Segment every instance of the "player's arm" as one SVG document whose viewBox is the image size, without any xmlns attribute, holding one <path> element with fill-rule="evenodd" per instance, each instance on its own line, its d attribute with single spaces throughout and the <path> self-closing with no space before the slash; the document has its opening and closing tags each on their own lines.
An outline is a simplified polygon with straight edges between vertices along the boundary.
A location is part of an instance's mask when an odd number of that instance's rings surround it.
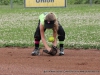
<svg viewBox="0 0 100 75">
<path fill-rule="evenodd" d="M 44 31 L 44 25 L 40 24 L 40 29 L 41 39 L 45 47 L 49 52 L 51 49 L 48 45 L 45 38 Z"/>
</svg>

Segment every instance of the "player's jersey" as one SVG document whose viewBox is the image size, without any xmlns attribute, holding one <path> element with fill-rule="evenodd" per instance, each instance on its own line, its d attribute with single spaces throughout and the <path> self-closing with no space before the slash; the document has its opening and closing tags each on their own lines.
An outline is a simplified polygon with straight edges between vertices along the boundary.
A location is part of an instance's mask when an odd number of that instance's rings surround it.
<svg viewBox="0 0 100 75">
<path fill-rule="evenodd" d="M 47 14 L 48 16 L 49 12 L 45 12 L 43 13 L 39 16 L 40 23 L 43 25 L 44 25 L 44 21 Z M 54 15 L 56 16 L 55 13 Z"/>
</svg>

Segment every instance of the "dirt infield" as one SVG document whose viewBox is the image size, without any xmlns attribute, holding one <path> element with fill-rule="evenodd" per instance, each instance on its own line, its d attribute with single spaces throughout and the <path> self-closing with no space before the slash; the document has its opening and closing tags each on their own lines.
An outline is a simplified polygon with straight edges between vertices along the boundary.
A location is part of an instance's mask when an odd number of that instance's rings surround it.
<svg viewBox="0 0 100 75">
<path fill-rule="evenodd" d="M 40 56 L 31 56 L 31 51 L 32 53 L 33 48 L 0 48 L 0 75 L 100 75 L 100 50 L 72 50 L 66 49 L 65 51 L 65 55 L 63 56 L 58 56 L 58 54 L 55 56 L 51 56 L 46 54 L 42 52 L 42 49 L 40 52 Z"/>
</svg>

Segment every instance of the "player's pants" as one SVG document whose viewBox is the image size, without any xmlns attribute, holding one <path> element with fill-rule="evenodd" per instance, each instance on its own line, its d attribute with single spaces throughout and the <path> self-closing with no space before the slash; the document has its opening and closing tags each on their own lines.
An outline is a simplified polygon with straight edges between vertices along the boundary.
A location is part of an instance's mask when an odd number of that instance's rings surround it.
<svg viewBox="0 0 100 75">
<path fill-rule="evenodd" d="M 65 32 L 61 25 L 60 26 L 60 22 L 59 25 L 57 33 L 59 36 L 58 37 L 59 41 L 64 41 L 65 39 Z M 40 26 L 40 21 L 39 19 L 38 25 L 34 34 L 34 38 L 38 40 L 39 42 L 41 39 L 40 31 L 39 24 Z M 46 29 L 45 27 L 44 32 Z"/>
</svg>

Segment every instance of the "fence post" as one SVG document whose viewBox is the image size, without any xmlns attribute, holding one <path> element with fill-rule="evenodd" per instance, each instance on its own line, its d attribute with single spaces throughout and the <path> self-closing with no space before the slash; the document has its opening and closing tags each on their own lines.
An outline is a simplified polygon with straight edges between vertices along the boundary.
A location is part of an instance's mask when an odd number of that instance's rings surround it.
<svg viewBox="0 0 100 75">
<path fill-rule="evenodd" d="M 92 5 L 92 0 L 90 0 L 90 5 Z"/>
<path fill-rule="evenodd" d="M 12 9 L 13 7 L 13 0 L 10 0 L 10 3 Z"/>
</svg>

